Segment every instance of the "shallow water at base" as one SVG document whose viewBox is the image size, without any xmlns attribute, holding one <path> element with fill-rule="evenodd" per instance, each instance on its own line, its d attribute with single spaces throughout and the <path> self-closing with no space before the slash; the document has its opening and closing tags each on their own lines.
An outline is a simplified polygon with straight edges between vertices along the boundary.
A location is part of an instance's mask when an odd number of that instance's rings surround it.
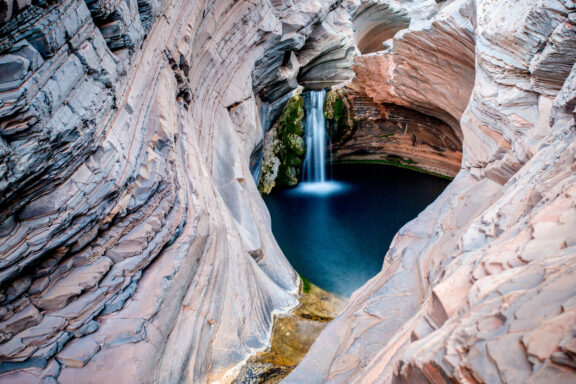
<svg viewBox="0 0 576 384">
<path fill-rule="evenodd" d="M 298 365 L 320 333 L 326 326 L 344 307 L 346 303 L 345 298 L 326 292 L 303 279 L 300 301 L 300 305 L 288 314 L 275 316 L 270 347 L 263 351 L 252 356 L 241 369 L 237 377 L 233 380 L 232 384 L 276 384 L 280 382 Z"/>
<path fill-rule="evenodd" d="M 448 184 L 448 180 L 401 168 L 372 164 L 358 165 L 335 165 L 333 169 L 334 181 L 315 186 L 304 183 L 297 188 L 276 191 L 264 198 L 272 217 L 273 232 L 281 248 L 296 270 L 313 283 L 328 291 L 348 296 L 381 270 L 383 260 L 393 237 L 403 225 L 414 218 L 440 194 Z"/>
</svg>

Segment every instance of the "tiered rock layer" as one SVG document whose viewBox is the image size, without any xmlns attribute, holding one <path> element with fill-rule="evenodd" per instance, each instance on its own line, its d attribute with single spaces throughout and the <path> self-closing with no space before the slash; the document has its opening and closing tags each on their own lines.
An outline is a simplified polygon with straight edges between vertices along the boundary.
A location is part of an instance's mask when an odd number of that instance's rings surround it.
<svg viewBox="0 0 576 384">
<path fill-rule="evenodd" d="M 453 177 L 460 171 L 462 158 L 461 139 L 448 124 L 437 118 L 394 104 L 376 103 L 364 93 L 359 93 L 347 87 L 339 91 L 345 99 L 350 116 L 349 120 L 352 126 L 341 138 L 333 138 L 331 151 L 332 160 L 336 162 L 373 162 L 391 163 L 411 167 L 446 176 Z"/>
<path fill-rule="evenodd" d="M 463 168 L 445 193 L 415 220 L 401 230 L 385 260 L 384 270 L 353 297 L 345 312 L 329 326 L 287 382 L 305 383 L 334 382 L 570 382 L 574 380 L 575 355 L 575 167 L 574 112 L 576 94 L 574 2 L 555 0 L 505 2 L 493 0 L 411 1 L 297 1 L 153 0 L 81 1 L 0 0 L 0 331 L 0 380 L 4 383 L 89 383 L 93 382 L 158 383 L 229 381 L 242 361 L 268 344 L 272 314 L 295 306 L 298 279 L 271 237 L 270 219 L 255 187 L 263 138 L 298 82 L 320 88 L 349 79 L 354 36 L 368 53 L 409 22 L 410 28 L 397 34 L 390 50 L 362 56 L 355 61 L 356 80 L 347 86 L 378 107 L 397 105 L 440 119 L 435 127 L 451 127 L 451 138 L 463 139 Z M 396 20 L 391 27 L 363 12 L 371 8 Z M 401 112 L 412 121 L 413 112 Z"/>
<path fill-rule="evenodd" d="M 302 49 L 310 39 L 324 37 L 340 7 L 330 2 L 287 2 L 143 0 L 95 1 L 70 0 L 62 1 L 0 1 L 0 67 L 0 380 L 4 383 L 89 383 L 93 382 L 158 383 L 225 381 L 231 369 L 268 344 L 274 312 L 287 310 L 297 304 L 298 279 L 271 236 L 269 217 L 252 177 L 263 135 L 257 96 L 252 92 L 286 80 L 280 76 L 290 63 L 316 70 L 326 67 L 314 58 L 324 50 L 302 53 L 306 60 L 295 61 L 292 50 Z M 340 40 L 326 50 L 342 53 Z"/>
<path fill-rule="evenodd" d="M 462 171 L 435 202 L 399 232 L 385 258 L 382 272 L 354 295 L 344 312 L 325 329 L 306 357 L 285 383 L 570 383 L 576 381 L 576 218 L 575 63 L 576 4 L 571 1 L 531 1 L 457 0 L 440 3 L 435 19 L 412 24 L 411 29 L 396 36 L 391 52 L 359 58 L 356 67 L 360 80 L 372 84 L 372 98 L 413 107 L 453 123 L 461 120 L 464 154 Z M 462 93 L 470 76 L 468 51 L 463 41 L 475 41 L 475 81 L 469 101 Z"/>
</svg>

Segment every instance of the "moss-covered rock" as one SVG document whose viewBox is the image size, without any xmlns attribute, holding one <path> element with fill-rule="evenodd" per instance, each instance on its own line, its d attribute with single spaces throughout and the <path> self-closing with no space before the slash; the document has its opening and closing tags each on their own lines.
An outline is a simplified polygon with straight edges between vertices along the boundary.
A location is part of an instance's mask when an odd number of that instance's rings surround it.
<svg viewBox="0 0 576 384">
<path fill-rule="evenodd" d="M 286 141 L 285 143 L 293 154 L 297 156 L 301 156 L 305 155 L 306 151 L 306 145 L 304 140 L 303 137 L 295 135 L 296 134 L 290 134 L 286 135 Z"/>
<path fill-rule="evenodd" d="M 264 141 L 262 162 L 261 173 L 258 185 L 259 191 L 264 194 L 269 194 L 275 186 L 275 181 L 277 177 L 280 165 L 280 159 L 278 158 L 278 154 L 280 147 L 280 143 L 277 139 L 277 126 L 275 126 L 266 133 Z"/>
<path fill-rule="evenodd" d="M 338 143 L 346 140 L 353 134 L 354 128 L 354 121 L 352 112 L 347 98 L 343 91 L 339 89 L 332 89 L 327 93 L 324 108 L 324 115 L 327 121 L 327 132 L 333 143 L 337 145 Z"/>
<path fill-rule="evenodd" d="M 290 98 L 285 107 L 278 121 L 281 128 L 281 132 L 285 134 L 295 134 L 299 136 L 304 136 L 304 128 L 305 106 L 304 99 L 301 94 L 298 93 Z"/>
<path fill-rule="evenodd" d="M 281 164 L 279 173 L 276 180 L 276 185 L 283 186 L 296 186 L 299 180 L 298 177 L 298 171 L 296 167 L 292 167 L 285 164 Z"/>
<path fill-rule="evenodd" d="M 306 146 L 304 138 L 305 130 L 304 125 L 305 111 L 304 98 L 298 93 L 290 98 L 273 128 L 267 134 L 265 139 L 263 160 L 261 177 L 258 187 L 261 193 L 267 194 L 276 186 L 295 186 L 298 182 L 302 164 L 306 151 Z"/>
<path fill-rule="evenodd" d="M 305 112 L 305 105 L 303 97 L 298 93 L 290 98 L 283 111 L 278 121 L 278 138 L 281 144 L 279 155 L 280 164 L 276 185 L 283 186 L 296 186 L 299 180 L 300 166 L 306 152 L 306 148 L 305 141 L 303 137 L 305 132 L 304 124 Z"/>
</svg>

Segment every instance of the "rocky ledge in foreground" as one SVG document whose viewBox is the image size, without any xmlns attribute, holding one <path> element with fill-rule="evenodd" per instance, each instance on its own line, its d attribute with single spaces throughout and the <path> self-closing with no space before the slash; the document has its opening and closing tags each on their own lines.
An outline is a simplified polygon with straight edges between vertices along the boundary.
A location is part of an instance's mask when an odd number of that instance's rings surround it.
<svg viewBox="0 0 576 384">
<path fill-rule="evenodd" d="M 438 127 L 451 127 L 451 145 L 462 139 L 463 168 L 439 200 L 399 232 L 381 273 L 354 296 L 344 313 L 328 326 L 287 382 L 463 382 L 574 382 L 575 180 L 574 114 L 576 87 L 573 2 L 552 0 L 507 2 L 491 0 L 413 1 L 290 1 L 160 0 L 82 1 L 0 0 L 0 380 L 4 383 L 101 383 L 113 380 L 125 383 L 225 382 L 233 379 L 238 364 L 268 346 L 273 314 L 296 306 L 298 279 L 271 236 L 270 219 L 256 189 L 263 138 L 296 86 L 325 87 L 350 79 L 355 38 L 364 54 L 355 60 L 355 80 L 347 85 L 369 103 L 401 106 L 440 120 Z M 378 52 L 378 42 L 394 38 Z M 370 18 L 370 9 L 383 17 Z"/>
</svg>

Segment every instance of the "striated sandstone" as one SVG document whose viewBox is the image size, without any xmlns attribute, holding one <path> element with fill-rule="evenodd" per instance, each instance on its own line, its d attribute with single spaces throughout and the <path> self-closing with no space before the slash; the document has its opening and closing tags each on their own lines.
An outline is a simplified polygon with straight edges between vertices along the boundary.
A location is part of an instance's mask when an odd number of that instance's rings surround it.
<svg viewBox="0 0 576 384">
<path fill-rule="evenodd" d="M 286 311 L 297 304 L 298 277 L 283 256 L 271 234 L 270 219 L 256 187 L 264 131 L 273 119 L 260 119 L 260 110 L 269 110 L 272 117 L 280 110 L 303 67 L 309 80 L 332 73 L 331 83 L 342 81 L 340 69 L 350 67 L 353 52 L 350 34 L 338 35 L 347 25 L 338 2 L 279 1 L 256 3 L 250 1 L 108 0 L 24 1 L 0 1 L 0 324 L 0 382 L 101 382 L 146 383 L 203 382 L 232 379 L 234 367 L 269 343 L 273 313 Z"/>
<path fill-rule="evenodd" d="M 573 382 L 576 377 L 572 349 L 576 326 L 573 304 L 576 292 L 574 263 L 576 259 L 574 225 L 576 221 L 574 163 L 576 157 L 574 107 L 574 39 L 562 39 L 575 29 L 573 1 L 511 2 L 466 0 L 441 3 L 433 22 L 413 23 L 410 29 L 395 37 L 392 58 L 386 53 L 358 58 L 356 66 L 359 81 L 369 85 L 366 92 L 377 100 L 406 105 L 441 118 L 454 127 L 459 119 L 463 140 L 463 168 L 442 195 L 418 217 L 399 231 L 384 261 L 383 271 L 353 295 L 347 309 L 322 332 L 306 357 L 285 383 L 516 383 Z M 469 83 L 474 61 L 460 47 L 475 47 L 476 62 L 474 87 L 455 88 Z M 555 60 L 562 60 L 553 75 L 545 69 Z M 445 69 L 440 74 L 423 56 Z M 442 77 L 447 87 L 431 87 Z M 401 72 L 410 62 L 412 67 L 411 76 Z M 425 51 L 406 49 L 412 47 L 434 47 Z M 410 86 L 419 78 L 419 88 Z"/>
<path fill-rule="evenodd" d="M 343 127 L 339 130 L 347 132 L 335 132 L 332 138 L 331 148 L 333 162 L 360 162 L 371 161 L 397 164 L 414 167 L 438 174 L 453 177 L 458 173 L 461 167 L 462 151 L 460 139 L 448 124 L 436 118 L 395 104 L 376 103 L 365 94 L 356 92 L 349 88 L 345 88 L 338 91 L 344 100 L 344 104 L 350 117 L 347 124 L 352 127 Z"/>
<path fill-rule="evenodd" d="M 377 103 L 390 103 L 404 106 L 441 119 L 450 125 L 458 136 L 462 137 L 459 127 L 459 122 L 467 105 L 474 82 L 475 65 L 474 12 L 474 5 L 468 2 L 452 1 L 445 6 L 427 14 L 425 19 L 418 19 L 420 12 L 411 12 L 413 27 L 401 31 L 395 35 L 392 46 L 389 50 L 361 56 L 356 59 L 354 68 L 356 75 L 354 82 L 349 85 L 352 89 L 365 93 Z"/>
<path fill-rule="evenodd" d="M 268 1 L 98 0 L 32 1 L 0 0 L 0 380 L 4 383 L 102 383 L 111 380 L 126 383 L 226 382 L 233 379 L 243 361 L 268 345 L 273 313 L 284 312 L 297 305 L 298 277 L 283 256 L 270 232 L 270 219 L 256 187 L 262 164 L 263 141 L 296 86 L 323 87 L 350 80 L 352 59 L 356 77 L 342 89 L 358 101 L 351 106 L 360 123 L 349 149 L 373 150 L 416 158 L 455 173 L 461 143 L 464 152 L 461 172 L 437 201 L 399 232 L 385 260 L 383 271 L 353 296 L 344 313 L 328 326 L 287 382 L 425 382 L 572 382 L 575 364 L 574 173 L 575 59 L 573 2 L 552 0 L 507 2 L 491 0 L 415 1 L 330 1 L 276 0 Z M 368 141 L 394 132 L 395 142 Z M 368 121 L 379 122 L 362 132 Z M 437 146 L 442 133 L 448 141 Z"/>
</svg>

